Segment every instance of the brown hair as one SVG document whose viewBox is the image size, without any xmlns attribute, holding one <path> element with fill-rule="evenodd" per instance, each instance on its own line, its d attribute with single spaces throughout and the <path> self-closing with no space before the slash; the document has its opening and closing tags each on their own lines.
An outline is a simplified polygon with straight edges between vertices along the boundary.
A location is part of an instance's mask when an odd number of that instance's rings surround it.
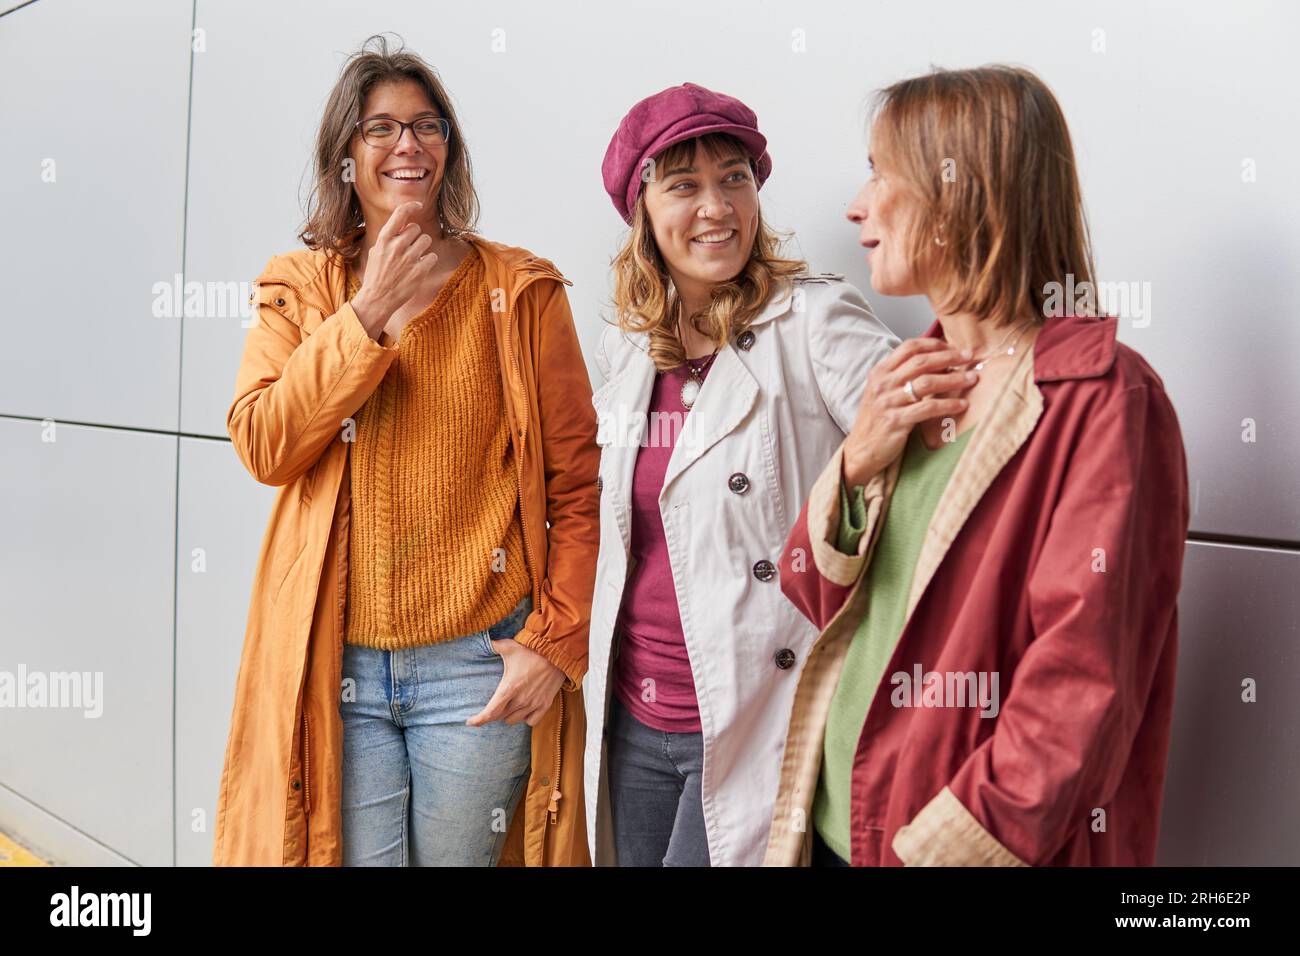
<svg viewBox="0 0 1300 956">
<path fill-rule="evenodd" d="M 367 97 L 373 87 L 386 83 L 413 81 L 422 88 L 434 108 L 450 125 L 447 162 L 437 199 L 438 214 L 444 229 L 451 234 L 474 233 L 479 212 L 469 153 L 450 98 L 434 69 L 415 53 L 406 51 L 399 37 L 397 49 L 390 52 L 386 38 L 378 34 L 367 39 L 345 64 L 327 100 L 317 136 L 314 159 L 314 183 L 308 199 L 304 224 L 298 238 L 313 250 L 322 249 L 352 264 L 361 252 L 364 224 L 361 207 L 353 184 L 343 178 L 344 161 L 350 158 L 350 146 Z M 368 49 L 377 40 L 376 49 Z"/>
<path fill-rule="evenodd" d="M 678 367 L 686 362 L 685 350 L 676 330 L 682 304 L 674 289 L 655 239 L 645 203 L 644 182 L 634 205 L 631 228 L 623 246 L 613 260 L 614 284 L 613 303 L 619 327 L 626 332 L 645 332 L 649 339 L 648 354 L 660 371 Z M 787 285 L 791 277 L 806 271 L 806 262 L 780 256 L 782 239 L 763 219 L 760 211 L 753 249 L 743 270 L 730 281 L 714 284 L 710 304 L 704 312 L 690 318 L 696 328 L 720 348 L 728 339 L 744 331 L 765 305 L 777 286 Z M 672 169 L 690 162 L 698 141 L 712 159 L 727 159 L 737 155 L 749 157 L 741 141 L 726 133 L 711 133 L 671 145 L 654 157 L 652 169 Z"/>
<path fill-rule="evenodd" d="M 1064 286 L 1072 273 L 1075 284 L 1094 281 L 1095 267 L 1070 135 L 1061 107 L 1047 86 L 1028 69 L 999 65 L 963 70 L 940 70 L 891 85 L 879 92 L 872 132 L 873 161 L 887 179 L 892 176 L 919 201 L 918 213 L 904 229 L 904 251 L 922 277 L 938 283 L 942 292 L 935 305 L 942 312 L 969 312 L 1000 326 L 1030 315 L 1041 323 L 1050 283 Z"/>
</svg>

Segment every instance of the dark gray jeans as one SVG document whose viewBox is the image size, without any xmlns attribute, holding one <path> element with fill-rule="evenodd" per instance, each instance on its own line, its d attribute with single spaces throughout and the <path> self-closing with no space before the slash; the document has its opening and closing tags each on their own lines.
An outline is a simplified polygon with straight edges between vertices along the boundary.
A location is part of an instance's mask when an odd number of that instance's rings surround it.
<svg viewBox="0 0 1300 956">
<path fill-rule="evenodd" d="M 850 863 L 839 856 L 835 851 L 831 849 L 814 829 L 811 866 L 816 867 L 850 867 Z"/>
<path fill-rule="evenodd" d="M 646 726 L 629 713 L 616 693 L 612 693 L 607 740 L 608 777 L 616 855 L 618 866 L 659 867 L 708 867 L 710 862 L 701 799 L 702 733 L 666 733 Z"/>
</svg>

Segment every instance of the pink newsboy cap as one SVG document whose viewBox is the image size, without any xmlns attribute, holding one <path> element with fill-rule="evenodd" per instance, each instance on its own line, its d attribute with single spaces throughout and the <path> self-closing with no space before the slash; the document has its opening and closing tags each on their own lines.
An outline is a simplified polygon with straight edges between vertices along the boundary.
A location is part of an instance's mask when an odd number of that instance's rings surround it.
<svg viewBox="0 0 1300 956">
<path fill-rule="evenodd" d="M 624 117 L 609 144 L 602 165 L 604 187 L 624 221 L 630 223 L 638 192 L 642 184 L 641 171 L 646 161 L 670 145 L 709 133 L 720 132 L 732 134 L 743 143 L 754 162 L 757 188 L 768 178 L 772 166 L 765 137 L 758 131 L 756 114 L 739 100 L 692 83 L 686 83 L 661 91 L 638 102 Z"/>
</svg>

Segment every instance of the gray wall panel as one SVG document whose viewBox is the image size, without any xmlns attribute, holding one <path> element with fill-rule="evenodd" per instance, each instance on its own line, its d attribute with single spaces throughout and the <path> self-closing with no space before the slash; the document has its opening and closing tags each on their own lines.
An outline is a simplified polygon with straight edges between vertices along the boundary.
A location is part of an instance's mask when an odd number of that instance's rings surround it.
<svg viewBox="0 0 1300 956">
<path fill-rule="evenodd" d="M 1139 295 L 1121 321 L 1120 339 L 1140 351 L 1166 381 L 1189 453 L 1194 533 L 1299 542 L 1300 326 L 1288 304 L 1300 270 L 1300 196 L 1291 176 L 1300 130 L 1292 119 L 1300 65 L 1292 49 L 1300 8 L 1288 3 L 1097 2 L 1083 8 L 998 2 L 911 7 L 840 2 L 770 5 L 759 18 L 744 0 L 698 3 L 439 5 L 401 1 L 199 0 L 192 9 L 204 49 L 191 55 L 191 3 L 180 0 L 42 0 L 0 17 L 0 201 L 3 205 L 0 414 L 222 437 L 246 330 L 239 284 L 251 282 L 272 255 L 296 249 L 312 145 L 324 100 L 346 54 L 374 31 L 396 31 L 438 68 L 456 102 L 473 158 L 486 235 L 551 257 L 576 285 L 567 291 L 589 356 L 608 312 L 608 264 L 623 231 L 598 178 L 606 142 L 624 111 L 641 96 L 687 80 L 729 91 L 755 106 L 775 161 L 762 195 L 766 219 L 797 234 L 791 249 L 818 270 L 844 272 L 901 335 L 918 334 L 931 320 L 926 302 L 877 296 L 844 210 L 865 177 L 864 96 L 874 88 L 929 69 L 1008 61 L 1033 67 L 1057 92 L 1072 128 L 1102 277 Z M 19 657 L 104 671 L 112 710 L 97 722 L 36 710 L 3 717 L 19 734 L 0 737 L 0 820 L 18 803 L 51 817 L 51 847 L 76 846 L 59 829 L 86 836 L 88 860 L 117 854 L 137 862 L 172 862 L 206 864 L 251 577 L 273 492 L 251 481 L 226 443 L 61 425 L 56 446 L 39 445 L 40 424 L 0 418 L 0 524 L 8 534 L 0 559 L 0 668 Z M 1294 709 L 1275 688 L 1296 676 L 1295 551 L 1189 544 L 1177 712 L 1161 849 L 1162 862 L 1298 862 Z M 201 293 L 197 315 L 154 317 L 154 286 L 180 274 Z M 175 667 L 176 818 L 172 806 L 172 642 L 181 649 Z M 1262 675 L 1259 704 L 1238 704 L 1240 676 Z M 205 548 L 207 572 L 190 570 L 192 547 Z M 57 182 L 42 183 L 43 160 L 56 161 Z M 205 810 L 207 831 L 192 831 L 192 810 Z"/>
<path fill-rule="evenodd" d="M 0 736 L 0 780 L 8 788 L 112 850 L 142 865 L 169 865 L 172 861 L 173 548 L 176 438 L 109 429 L 56 425 L 53 442 L 41 441 L 47 430 L 38 423 L 0 419 L 0 447 L 4 447 L 5 467 L 0 474 L 0 527 L 5 529 L 0 559 L 0 669 L 30 678 L 71 672 L 90 675 L 82 684 L 99 699 L 79 698 L 80 707 L 23 707 L 3 711 L 4 732 Z"/>
<path fill-rule="evenodd" d="M 175 429 L 179 364 L 179 317 L 154 317 L 155 282 L 172 286 L 181 266 L 191 5 L 163 0 L 44 0 L 0 18 L 0 121 L 4 129 L 4 148 L 0 152 L 0 190 L 5 222 L 0 234 L 0 262 L 4 263 L 4 306 L 0 311 L 0 413 L 162 429 Z M 42 181 L 48 160 L 53 160 L 54 182 Z"/>
<path fill-rule="evenodd" d="M 176 841 L 178 865 L 210 865 L 217 798 L 256 561 L 276 489 L 257 484 L 241 466 L 229 442 L 181 438 L 177 584 L 176 745 L 177 759 Z"/>
<path fill-rule="evenodd" d="M 1213 544 L 1188 543 L 1180 605 L 1180 635 L 1176 701 L 1158 858 L 1161 865 L 1300 865 L 1300 827 L 1297 823 L 1297 795 L 1300 791 L 1300 700 L 1293 690 L 1300 682 L 1300 553 Z M 1255 681 L 1257 702 L 1243 702 L 1243 680 Z"/>
<path fill-rule="evenodd" d="M 1103 280 L 1132 293 L 1121 323 L 1120 339 L 1140 351 L 1163 377 L 1178 410 L 1189 454 L 1195 531 L 1300 541 L 1300 501 L 1289 489 L 1300 462 L 1300 324 L 1286 315 L 1287 291 L 1300 277 L 1300 197 L 1287 172 L 1300 148 L 1300 127 L 1287 120 L 1300 69 L 1288 46 L 1300 23 L 1300 9 L 1288 4 L 1214 5 L 1104 2 L 1083 9 L 1015 4 L 951 5 L 940 17 L 925 8 L 828 4 L 757 20 L 733 3 L 608 8 L 518 7 L 483 12 L 461 5 L 439 11 L 436 22 L 421 9 L 390 0 L 358 10 L 342 3 L 321 3 L 309 19 L 296 4 L 199 2 L 199 22 L 209 30 L 209 50 L 196 60 L 188 267 L 195 277 L 218 282 L 250 282 L 271 255 L 294 248 L 315 125 L 344 54 L 375 29 L 395 30 L 439 69 L 455 98 L 472 152 L 487 234 L 549 256 L 576 282 L 569 293 L 585 347 L 594 347 L 608 295 L 607 264 L 622 231 L 600 183 L 604 146 L 623 112 L 639 97 L 687 78 L 733 92 L 755 105 L 776 163 L 762 194 L 767 219 L 797 232 L 796 246 L 817 268 L 844 272 L 869 294 L 881 315 L 904 335 L 921 332 L 932 315 L 923 301 L 874 296 L 854 228 L 842 216 L 865 173 L 864 98 L 870 90 L 935 64 L 960 68 L 1003 59 L 1037 69 L 1056 91 L 1071 123 Z M 184 429 L 221 436 L 244 333 L 238 320 L 212 318 L 186 323 Z M 1242 442 L 1244 419 L 1255 421 L 1256 441 Z M 1246 161 L 1254 163 L 1255 181 L 1242 181 Z M 634 18 L 638 43 L 622 42 Z"/>
</svg>

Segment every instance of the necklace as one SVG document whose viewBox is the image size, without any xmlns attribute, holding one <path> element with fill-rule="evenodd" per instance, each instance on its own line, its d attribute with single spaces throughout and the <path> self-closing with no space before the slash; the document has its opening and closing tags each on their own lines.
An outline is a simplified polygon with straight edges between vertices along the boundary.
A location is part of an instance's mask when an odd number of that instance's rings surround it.
<svg viewBox="0 0 1300 956">
<path fill-rule="evenodd" d="M 689 377 L 682 386 L 680 392 L 680 400 L 683 407 L 689 411 L 695 403 L 702 388 L 703 375 L 711 365 L 718 353 L 716 348 L 713 353 L 708 356 L 697 366 L 693 364 L 690 359 L 685 359 Z"/>
<path fill-rule="evenodd" d="M 974 366 L 974 371 L 981 371 L 986 363 L 999 355 L 1004 354 L 1009 356 L 1015 354 L 1016 345 L 1028 325 L 1027 321 L 1012 329 L 994 349 L 979 360 Z M 1016 336 L 1011 345 L 1003 352 L 1003 347 L 1011 336 L 1011 332 L 1017 332 Z"/>
</svg>

